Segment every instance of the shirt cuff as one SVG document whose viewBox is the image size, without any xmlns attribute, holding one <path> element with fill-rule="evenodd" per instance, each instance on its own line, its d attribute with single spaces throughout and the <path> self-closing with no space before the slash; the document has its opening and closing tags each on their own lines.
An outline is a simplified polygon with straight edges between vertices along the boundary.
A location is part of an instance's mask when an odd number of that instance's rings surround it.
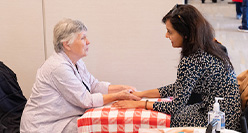
<svg viewBox="0 0 248 133">
<path fill-rule="evenodd" d="M 100 89 L 100 93 L 104 94 L 108 94 L 108 88 L 110 84 L 109 82 L 101 82 L 100 85 L 103 89 Z"/>
<path fill-rule="evenodd" d="M 103 95 L 100 93 L 95 93 L 93 94 L 92 95 L 93 107 L 96 107 L 103 106 L 104 102 L 103 104 Z"/>
</svg>

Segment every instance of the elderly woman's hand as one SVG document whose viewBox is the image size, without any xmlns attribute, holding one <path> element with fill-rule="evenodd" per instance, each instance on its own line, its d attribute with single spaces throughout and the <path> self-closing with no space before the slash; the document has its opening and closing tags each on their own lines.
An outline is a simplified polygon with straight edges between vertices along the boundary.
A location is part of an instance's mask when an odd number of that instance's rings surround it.
<svg viewBox="0 0 248 133">
<path fill-rule="evenodd" d="M 137 96 L 132 94 L 130 91 L 131 90 L 123 90 L 115 93 L 107 94 L 103 95 L 103 97 L 104 105 L 117 100 L 137 100 L 135 101 L 141 100 L 141 98 Z"/>
<path fill-rule="evenodd" d="M 123 90 L 121 91 L 116 93 L 116 95 L 115 95 L 117 100 L 133 100 L 137 101 L 141 100 L 141 98 L 136 96 L 131 93 L 130 94 L 130 90 Z"/>
<path fill-rule="evenodd" d="M 124 90 L 128 90 L 130 92 L 135 92 L 136 90 L 136 88 L 131 86 L 123 85 L 109 85 L 108 90 L 109 95 L 111 93 L 116 93 Z"/>
</svg>

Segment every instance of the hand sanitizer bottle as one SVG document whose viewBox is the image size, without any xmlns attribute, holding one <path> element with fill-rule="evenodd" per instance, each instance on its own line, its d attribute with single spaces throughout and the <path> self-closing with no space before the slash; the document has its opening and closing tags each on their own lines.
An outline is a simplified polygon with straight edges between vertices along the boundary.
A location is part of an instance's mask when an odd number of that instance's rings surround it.
<svg viewBox="0 0 248 133">
<path fill-rule="evenodd" d="M 223 98 L 217 97 L 215 97 L 215 102 L 213 106 L 213 111 L 208 112 L 208 123 L 209 123 L 213 120 L 215 120 L 219 123 L 216 125 L 217 126 L 213 128 L 213 133 L 215 129 L 216 133 L 221 133 L 219 132 L 223 133 L 225 129 L 225 113 L 220 111 L 220 107 L 218 101 L 219 100 L 223 100 Z"/>
</svg>

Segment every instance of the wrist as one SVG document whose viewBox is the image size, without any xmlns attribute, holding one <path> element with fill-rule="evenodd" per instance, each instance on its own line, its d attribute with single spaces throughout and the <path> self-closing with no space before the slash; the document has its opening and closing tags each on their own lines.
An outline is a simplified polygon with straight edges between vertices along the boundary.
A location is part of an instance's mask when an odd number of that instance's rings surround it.
<svg viewBox="0 0 248 133">
<path fill-rule="evenodd" d="M 140 98 L 144 97 L 144 91 L 138 93 L 139 97 L 142 97 Z"/>
<path fill-rule="evenodd" d="M 145 103 L 145 108 L 147 111 L 147 104 L 149 100 L 146 100 Z"/>
<path fill-rule="evenodd" d="M 145 109 L 145 107 L 146 101 L 137 101 L 138 103 L 137 104 L 137 108 Z"/>
<path fill-rule="evenodd" d="M 118 93 L 112 93 L 110 94 L 109 94 L 112 98 L 113 102 L 114 101 L 118 100 Z"/>
<path fill-rule="evenodd" d="M 120 91 L 119 87 L 117 86 L 119 85 L 109 85 L 108 89 L 108 93 L 111 94 L 112 93 L 116 93 Z"/>
<path fill-rule="evenodd" d="M 143 92 L 133 92 L 132 94 L 141 98 L 144 97 L 143 94 Z"/>
</svg>

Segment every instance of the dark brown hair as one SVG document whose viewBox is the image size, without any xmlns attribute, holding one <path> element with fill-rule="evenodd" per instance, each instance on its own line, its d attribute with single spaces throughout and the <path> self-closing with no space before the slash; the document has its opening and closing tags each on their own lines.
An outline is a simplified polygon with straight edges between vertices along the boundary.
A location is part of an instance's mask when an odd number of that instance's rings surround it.
<svg viewBox="0 0 248 133">
<path fill-rule="evenodd" d="M 232 62 L 231 64 L 229 57 L 227 55 L 216 42 L 214 36 L 214 31 L 211 25 L 210 24 L 202 15 L 196 8 L 191 5 L 177 5 L 171 10 L 163 17 L 162 22 L 164 23 L 168 20 L 170 21 L 173 27 L 179 34 L 183 36 L 184 39 L 183 42 L 181 54 L 181 57 L 188 56 L 194 53 L 199 50 L 203 50 L 216 57 L 224 62 L 226 69 L 230 65 L 233 70 Z"/>
</svg>

